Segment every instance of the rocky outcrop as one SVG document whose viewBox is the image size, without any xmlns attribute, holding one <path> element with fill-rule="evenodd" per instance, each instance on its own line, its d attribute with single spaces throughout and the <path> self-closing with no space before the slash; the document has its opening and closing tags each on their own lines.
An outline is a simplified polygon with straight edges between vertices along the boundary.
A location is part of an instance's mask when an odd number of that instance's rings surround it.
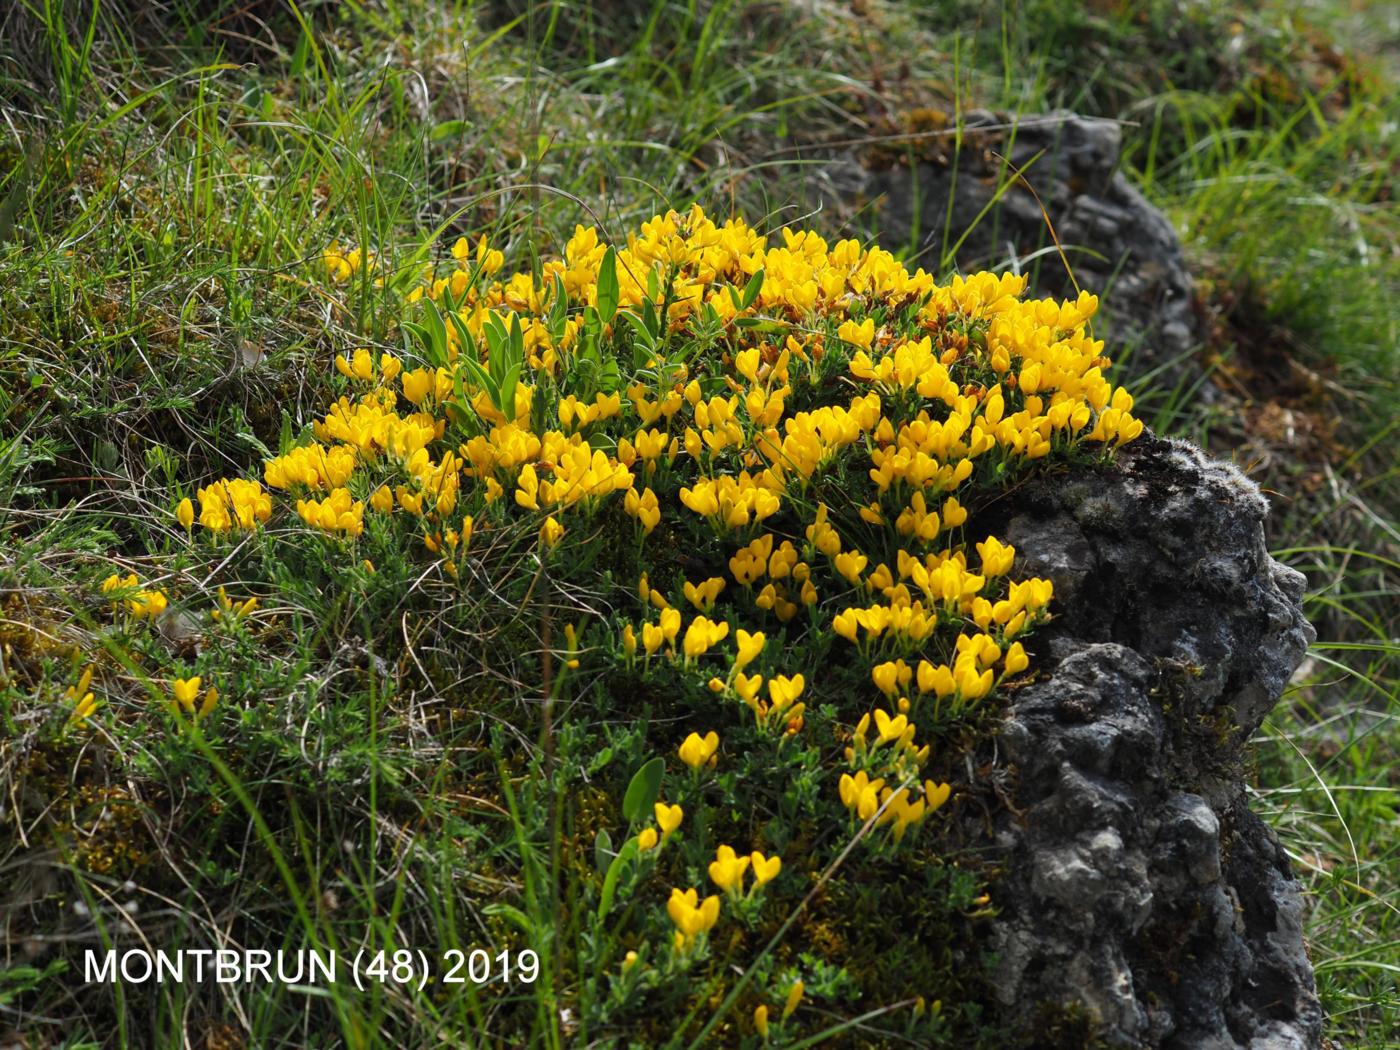
<svg viewBox="0 0 1400 1050">
<path fill-rule="evenodd" d="M 937 270 L 946 249 L 960 271 L 1013 268 L 1030 274 L 1037 294 L 1060 297 L 1078 294 L 1049 232 L 1052 227 L 1079 286 L 1104 297 L 1098 336 L 1107 339 L 1109 356 L 1139 377 L 1152 374 L 1158 385 L 1195 384 L 1201 373 L 1193 357 L 1208 335 L 1179 239 L 1169 220 L 1119 171 L 1121 132 L 1118 123 L 1063 112 L 1016 116 L 976 110 L 963 114 L 960 149 L 953 149 L 953 129 L 937 127 L 941 113 L 909 127 L 903 140 L 835 158 L 819 191 L 823 203 L 838 207 L 861 201 L 874 207 L 858 212 L 853 224 L 861 233 L 878 233 L 882 245 L 907 244 L 917 250 L 926 269 Z M 1215 387 L 1201 383 L 1196 395 L 1214 398 Z"/>
<path fill-rule="evenodd" d="M 1299 610 L 1304 578 L 1268 557 L 1261 524 L 1268 506 L 1253 484 L 1228 465 L 1211 461 L 1191 445 L 1145 437 L 1124 449 L 1111 467 L 1043 480 L 1018 493 L 1003 525 L 1024 570 L 1054 579 L 1060 616 L 1034 637 L 1039 678 L 1013 694 L 998 746 L 1015 783 L 994 834 L 1006 873 L 996 889 L 997 997 L 1012 1026 L 1034 1045 L 1069 1019 L 1088 1040 L 1116 1047 L 1306 1050 L 1321 1043 L 1321 1014 L 1303 942 L 1300 893 L 1274 835 L 1246 806 L 1240 759 L 1243 746 L 1280 695 L 1315 634 Z"/>
</svg>

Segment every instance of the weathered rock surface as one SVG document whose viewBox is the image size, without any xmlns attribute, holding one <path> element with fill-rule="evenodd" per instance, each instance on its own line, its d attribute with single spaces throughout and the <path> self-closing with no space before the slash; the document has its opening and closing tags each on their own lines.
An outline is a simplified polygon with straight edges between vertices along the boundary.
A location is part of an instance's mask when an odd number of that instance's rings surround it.
<svg viewBox="0 0 1400 1050">
<path fill-rule="evenodd" d="M 1268 506 L 1251 481 L 1187 444 L 1143 437 L 1105 469 L 1046 479 L 1019 492 L 1003 526 L 1024 570 L 1054 579 L 1060 616 L 1032 638 L 1042 676 L 1014 694 L 998 746 L 1015 785 L 994 833 L 1006 875 L 993 894 L 1001 916 L 994 934 L 1000 1006 L 1029 1044 L 1039 1045 L 1047 1026 L 1070 1017 L 1108 1046 L 1269 1050 L 1304 1050 L 1321 1044 L 1321 1013 L 1302 937 L 1302 903 L 1288 863 L 1271 831 L 1247 808 L 1240 766 L 1241 749 L 1280 695 L 1315 634 L 1299 609 L 1304 577 L 1267 556 L 1261 523 Z"/>
<path fill-rule="evenodd" d="M 913 165 L 894 148 L 876 154 L 851 152 L 833 161 L 826 184 L 818 192 L 824 203 L 876 202 L 871 221 L 856 220 L 861 232 L 878 232 L 882 245 L 915 244 L 926 267 L 936 269 L 946 245 L 949 249 L 970 229 L 952 259 L 962 271 L 1015 268 L 1030 274 L 1036 293 L 1060 297 L 1076 295 L 1046 224 L 1047 214 L 1080 287 L 1103 296 L 1099 336 L 1107 339 L 1107 354 L 1139 377 L 1150 373 L 1169 387 L 1180 381 L 1191 383 L 1201 374 L 1192 356 L 1207 336 L 1179 239 L 1169 220 L 1119 171 L 1121 132 L 1117 123 L 1063 112 L 1015 116 L 976 110 L 964 114 L 960 151 L 935 129 L 912 154 Z M 999 186 L 1013 173 L 1024 168 L 1024 176 L 998 199 Z M 1198 396 L 1214 397 L 1215 387 L 1201 383 Z"/>
</svg>

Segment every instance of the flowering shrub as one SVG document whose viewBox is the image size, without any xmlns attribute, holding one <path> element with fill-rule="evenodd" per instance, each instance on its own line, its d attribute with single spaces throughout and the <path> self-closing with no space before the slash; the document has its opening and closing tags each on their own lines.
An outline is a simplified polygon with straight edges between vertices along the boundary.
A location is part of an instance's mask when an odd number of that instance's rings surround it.
<svg viewBox="0 0 1400 1050">
<path fill-rule="evenodd" d="M 580 226 L 559 258 L 507 276 L 500 250 L 459 241 L 450 273 L 429 272 L 406 298 L 403 351 L 336 358 L 346 389 L 303 440 L 265 463 L 261 478 L 215 481 L 176 515 L 221 540 L 261 530 L 320 546 L 329 561 L 371 574 L 378 560 L 407 557 L 470 600 L 502 559 L 531 567 L 519 614 L 539 626 L 538 676 L 525 690 L 548 700 L 558 771 L 536 754 L 528 770 L 558 791 L 588 783 L 609 791 L 610 812 L 568 838 L 571 851 L 587 836 L 592 855 L 571 910 L 588 916 L 587 934 L 554 961 L 588 986 L 574 994 L 583 1024 L 680 1023 L 652 1012 L 660 1002 L 691 1012 L 744 1003 L 742 1032 L 772 1042 L 798 1032 L 807 999 L 889 1001 L 918 988 L 919 974 L 852 960 L 881 954 L 836 906 L 858 867 L 896 887 L 940 866 L 937 828 L 970 741 L 989 720 L 998 686 L 1034 667 L 1024 641 L 1053 608 L 1051 581 L 1018 574 L 1016 549 L 978 525 L 982 511 L 1018 476 L 1075 458 L 1102 457 L 1142 433 L 1128 394 L 1107 381 L 1102 346 L 1086 329 L 1098 301 L 1023 301 L 1024 278 L 980 273 L 942 286 L 881 250 L 784 229 L 775 245 L 737 218 L 718 225 L 698 209 L 654 217 L 616 249 Z M 978 889 L 952 875 L 938 889 L 946 912 L 975 912 Z M 940 1011 L 913 997 L 905 1021 L 912 1036 L 937 1034 Z M 334 249 L 325 256 L 330 278 L 345 282 L 369 256 Z M 562 625 L 549 593 L 588 595 Z M 193 711 L 201 680 L 177 681 L 174 698 Z M 842 877 L 834 864 L 858 838 Z M 138 616 L 151 594 L 126 598 Z M 802 903 L 815 884 L 827 898 Z"/>
</svg>

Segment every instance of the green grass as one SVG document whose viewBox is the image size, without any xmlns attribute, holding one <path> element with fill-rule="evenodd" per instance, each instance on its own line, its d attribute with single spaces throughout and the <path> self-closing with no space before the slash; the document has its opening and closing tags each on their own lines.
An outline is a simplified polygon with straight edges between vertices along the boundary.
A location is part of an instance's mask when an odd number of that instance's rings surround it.
<svg viewBox="0 0 1400 1050">
<path fill-rule="evenodd" d="M 1124 119 L 1126 167 L 1182 231 L 1218 334 L 1203 354 L 1242 407 L 1206 413 L 1184 390 L 1139 389 L 1160 430 L 1192 436 L 1249 466 L 1276 498 L 1269 540 L 1280 558 L 1309 575 L 1308 613 L 1320 630 L 1310 664 L 1257 740 L 1258 800 L 1309 889 L 1309 936 L 1332 1037 L 1347 1047 L 1385 1047 L 1400 1024 L 1399 819 L 1400 488 L 1394 408 L 1400 364 L 1399 96 L 1392 50 L 1367 54 L 1387 10 L 1321 2 L 1297 18 L 1283 5 L 1083 5 L 1037 0 L 991 12 L 972 4 L 565 3 L 380 0 L 298 9 L 275 3 L 112 7 L 25 0 L 0 19 L 0 583 L 0 787 L 7 798 L 0 876 L 18 887 L 7 931 L 61 930 L 75 910 L 137 925 L 162 943 L 216 943 L 240 912 L 246 944 L 351 943 L 369 929 L 381 944 L 434 942 L 465 923 L 514 944 L 553 904 L 540 896 L 531 915 L 465 913 L 475 888 L 499 884 L 501 855 L 532 838 L 527 814 L 543 805 L 537 759 L 480 764 L 492 750 L 528 752 L 483 714 L 524 675 L 518 667 L 481 677 L 460 654 L 485 622 L 522 647 L 512 613 L 528 584 L 502 571 L 478 607 L 462 611 L 404 564 L 380 561 L 337 601 L 306 560 L 236 559 L 231 594 L 263 599 L 248 624 L 225 624 L 203 641 L 234 695 L 295 695 L 299 713 L 253 709 L 241 715 L 235 761 L 199 739 L 112 734 L 92 743 L 55 730 L 54 713 L 87 661 L 99 662 L 112 706 L 127 716 L 150 702 L 144 667 L 192 657 L 179 621 L 144 652 L 99 630 L 95 585 L 112 571 L 154 576 L 187 595 L 185 617 L 213 606 L 210 570 L 168 516 L 173 503 L 213 476 L 245 474 L 328 403 L 336 352 L 399 345 L 397 297 L 361 278 L 334 295 L 315 276 L 328 243 L 374 247 L 387 274 L 412 275 L 460 235 L 486 232 L 518 262 L 559 250 L 576 222 L 617 231 L 689 200 L 776 226 L 798 218 L 824 142 L 868 136 L 875 115 L 923 104 L 1074 109 Z M 331 1016 L 350 1045 L 389 1023 L 450 1032 L 489 1028 L 498 1011 L 535 1010 L 542 1043 L 568 1042 L 548 1003 L 348 994 L 315 1010 L 293 995 L 240 993 L 225 1015 L 260 1045 L 309 1045 L 311 1018 Z M 0 1007 L 21 991 L 55 1021 L 35 1037 L 70 1046 L 102 1043 L 108 1032 L 84 1029 L 72 973 L 32 972 L 14 955 L 0 972 Z M 223 1028 L 173 991 L 122 1024 L 217 1045 Z M 407 644 L 413 658 L 466 683 L 451 699 L 406 694 L 379 655 Z M 164 864 L 171 885 L 214 886 L 208 904 L 183 911 L 123 885 L 137 859 Z M 540 895 L 555 857 L 528 873 Z M 1352 49 L 1329 53 L 1329 31 Z"/>
</svg>

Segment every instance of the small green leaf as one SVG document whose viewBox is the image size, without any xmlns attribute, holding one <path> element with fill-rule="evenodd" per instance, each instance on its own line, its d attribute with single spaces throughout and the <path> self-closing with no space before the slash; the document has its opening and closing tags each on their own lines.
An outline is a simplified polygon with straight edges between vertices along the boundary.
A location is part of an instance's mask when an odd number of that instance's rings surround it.
<svg viewBox="0 0 1400 1050">
<path fill-rule="evenodd" d="M 606 829 L 599 829 L 595 841 L 595 865 L 600 873 L 606 874 L 614 857 L 613 845 L 610 835 Z"/>
<path fill-rule="evenodd" d="M 650 814 L 655 803 L 659 797 L 664 773 L 664 759 L 657 757 L 648 761 L 636 772 L 629 785 L 625 794 L 623 804 L 623 815 L 631 823 L 637 823 Z"/>
<path fill-rule="evenodd" d="M 601 321 L 605 325 L 611 322 L 616 313 L 620 295 L 616 267 L 616 252 L 610 245 L 606 252 L 600 268 L 597 286 L 597 308 Z"/>
<path fill-rule="evenodd" d="M 462 135 L 469 129 L 470 125 L 468 121 L 457 119 L 440 122 L 433 126 L 429 133 L 429 139 L 435 143 L 447 138 Z"/>
<path fill-rule="evenodd" d="M 762 268 L 754 273 L 744 290 L 741 309 L 747 309 L 756 301 L 761 291 L 764 282 L 765 272 Z"/>
<path fill-rule="evenodd" d="M 447 316 L 457 334 L 463 355 L 474 361 L 479 358 L 475 340 L 457 312 L 450 312 Z"/>
<path fill-rule="evenodd" d="M 524 933 L 532 935 L 535 931 L 534 924 L 521 910 L 511 905 L 503 903 L 486 904 L 482 909 L 483 914 L 490 916 L 501 916 L 516 926 Z"/>
<path fill-rule="evenodd" d="M 638 855 L 638 848 L 634 837 L 627 841 L 607 869 L 599 901 L 598 914 L 599 919 L 604 918 L 610 910 L 616 891 L 617 885 L 623 871 Z"/>
</svg>

